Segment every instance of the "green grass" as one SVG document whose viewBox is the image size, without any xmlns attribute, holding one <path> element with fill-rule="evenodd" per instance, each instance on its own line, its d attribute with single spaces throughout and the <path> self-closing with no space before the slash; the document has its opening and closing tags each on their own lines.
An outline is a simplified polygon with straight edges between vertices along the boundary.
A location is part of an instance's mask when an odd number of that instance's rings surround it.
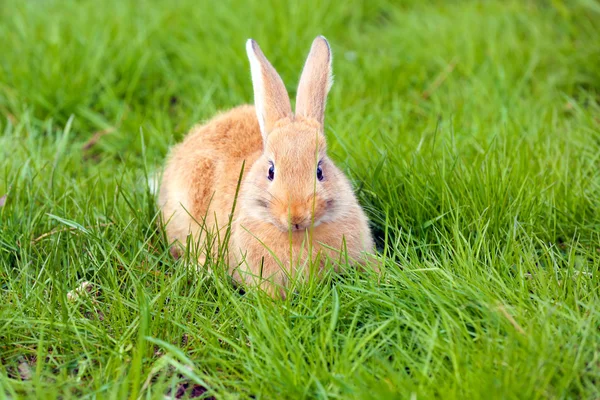
<svg viewBox="0 0 600 400">
<path fill-rule="evenodd" d="M 6 0 L 0 4 L 0 194 L 7 194 L 0 220 L 0 398 L 159 398 L 182 382 L 201 385 L 218 398 L 572 398 L 600 398 L 600 3 L 594 0 L 450 2 L 334 1 L 284 3 L 260 0 L 203 2 L 191 1 L 32 1 Z M 222 274 L 190 273 L 187 260 L 173 261 L 156 222 L 157 210 L 145 179 L 162 165 L 169 146 L 179 140 L 193 124 L 221 110 L 253 99 L 244 42 L 253 36 L 282 75 L 292 97 L 310 42 L 321 33 L 332 43 L 336 81 L 329 98 L 326 129 L 333 158 L 348 172 L 370 217 L 386 267 L 382 279 L 350 272 L 299 288 L 297 294 L 277 303 L 254 291 L 241 295 Z M 84 281 L 92 282 L 92 292 L 72 302 L 66 295 Z M 109 131 L 87 150 L 83 146 L 99 131 Z"/>
</svg>

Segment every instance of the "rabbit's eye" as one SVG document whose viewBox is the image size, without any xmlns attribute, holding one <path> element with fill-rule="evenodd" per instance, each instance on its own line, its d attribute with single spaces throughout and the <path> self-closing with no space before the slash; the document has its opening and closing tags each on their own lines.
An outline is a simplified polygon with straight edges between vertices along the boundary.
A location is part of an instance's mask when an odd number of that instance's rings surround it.
<svg viewBox="0 0 600 400">
<path fill-rule="evenodd" d="M 275 172 L 275 170 L 274 166 L 272 162 L 270 162 L 270 167 L 268 171 L 268 179 L 271 181 L 273 181 Z"/>
<path fill-rule="evenodd" d="M 320 182 L 321 181 L 324 179 L 322 169 L 320 165 L 320 163 L 317 167 L 317 172 L 316 170 L 317 178 Z"/>
</svg>

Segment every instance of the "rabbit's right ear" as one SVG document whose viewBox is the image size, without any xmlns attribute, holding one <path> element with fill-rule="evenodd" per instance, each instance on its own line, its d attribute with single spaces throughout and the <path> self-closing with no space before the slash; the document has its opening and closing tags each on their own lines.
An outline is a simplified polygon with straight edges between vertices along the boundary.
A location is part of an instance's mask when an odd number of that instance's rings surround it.
<svg viewBox="0 0 600 400">
<path fill-rule="evenodd" d="M 324 121 L 324 116 L 327 97 L 329 91 L 333 83 L 332 72 L 332 56 L 330 47 L 328 42 L 323 36 L 319 36 L 314 40 L 301 75 L 296 98 L 296 115 L 314 119 L 322 125 Z"/>
<path fill-rule="evenodd" d="M 250 61 L 252 79 L 254 91 L 254 99 L 257 116 L 263 138 L 265 140 L 277 121 L 292 115 L 291 107 L 287 91 L 281 78 L 273 67 L 265 57 L 257 43 L 253 39 L 248 39 L 246 46 L 247 54 Z"/>
</svg>

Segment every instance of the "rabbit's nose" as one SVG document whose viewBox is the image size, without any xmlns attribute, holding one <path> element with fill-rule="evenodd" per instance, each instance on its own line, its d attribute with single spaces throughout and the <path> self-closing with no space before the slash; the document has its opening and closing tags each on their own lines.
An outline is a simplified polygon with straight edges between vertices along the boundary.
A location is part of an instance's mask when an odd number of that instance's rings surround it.
<svg viewBox="0 0 600 400">
<path fill-rule="evenodd" d="M 306 210 L 302 206 L 295 204 L 291 204 L 284 216 L 282 214 L 281 219 L 283 223 L 293 229 L 299 229 L 304 228 L 304 224 L 306 220 Z"/>
<path fill-rule="evenodd" d="M 300 215 L 286 215 L 283 219 L 282 217 L 283 222 L 291 228 L 299 229 L 303 226 L 304 218 Z"/>
<path fill-rule="evenodd" d="M 299 221 L 303 219 L 304 210 L 302 206 L 301 205 L 296 203 L 293 203 L 289 205 L 288 212 L 288 219 L 290 223 L 295 224 L 299 222 Z"/>
<path fill-rule="evenodd" d="M 293 230 L 297 230 L 304 229 L 304 223 L 305 219 L 303 217 L 299 216 L 289 216 L 285 215 L 280 218 L 282 224 L 289 227 L 289 228 Z"/>
<path fill-rule="evenodd" d="M 290 224 L 295 225 L 301 224 L 304 220 L 305 219 L 303 215 L 291 215 L 290 220 Z"/>
</svg>

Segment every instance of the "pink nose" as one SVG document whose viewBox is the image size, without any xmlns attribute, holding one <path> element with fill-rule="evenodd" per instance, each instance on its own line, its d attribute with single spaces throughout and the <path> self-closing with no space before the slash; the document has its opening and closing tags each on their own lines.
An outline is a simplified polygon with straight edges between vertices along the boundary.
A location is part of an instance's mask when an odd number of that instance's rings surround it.
<svg viewBox="0 0 600 400">
<path fill-rule="evenodd" d="M 281 216 L 280 220 L 283 225 L 289 226 L 293 229 L 299 229 L 304 228 L 304 224 L 307 219 L 304 212 L 305 210 L 298 206 L 291 206 L 288 213 Z"/>
<path fill-rule="evenodd" d="M 305 222 L 305 218 L 301 216 L 291 216 L 288 218 L 287 216 L 283 216 L 280 220 L 283 225 L 289 226 L 292 228 L 299 229 L 303 227 L 303 223 Z"/>
</svg>

